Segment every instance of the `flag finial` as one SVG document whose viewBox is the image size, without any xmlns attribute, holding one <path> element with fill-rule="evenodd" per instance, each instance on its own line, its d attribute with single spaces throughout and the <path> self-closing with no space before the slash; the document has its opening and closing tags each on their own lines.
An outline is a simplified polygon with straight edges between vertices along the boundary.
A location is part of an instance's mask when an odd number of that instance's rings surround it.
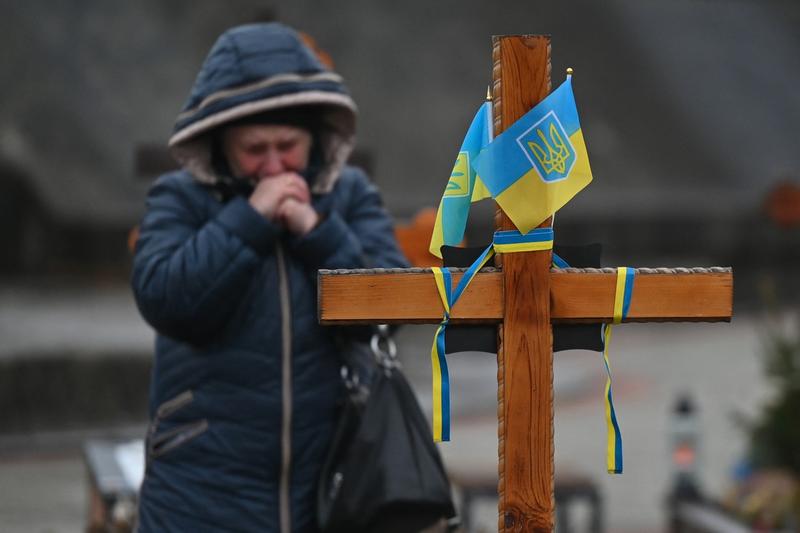
<svg viewBox="0 0 800 533">
<path fill-rule="evenodd" d="M 570 77 L 573 75 L 573 68 L 569 67 L 567 67 L 566 72 L 567 76 Z"/>
<path fill-rule="evenodd" d="M 491 89 L 490 85 L 487 85 L 486 101 L 492 101 L 492 98 Z"/>
</svg>

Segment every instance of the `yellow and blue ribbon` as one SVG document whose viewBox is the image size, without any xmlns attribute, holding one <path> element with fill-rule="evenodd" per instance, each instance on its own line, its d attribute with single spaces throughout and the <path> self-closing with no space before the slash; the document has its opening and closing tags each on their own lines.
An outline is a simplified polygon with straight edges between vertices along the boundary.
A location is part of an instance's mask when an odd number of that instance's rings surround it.
<svg viewBox="0 0 800 533">
<path fill-rule="evenodd" d="M 551 228 L 538 228 L 527 234 L 520 234 L 517 230 L 496 232 L 493 241 L 465 272 L 457 286 L 453 288 L 451 273 L 448 268 L 433 267 L 433 272 L 437 289 L 443 304 L 444 314 L 436 332 L 431 350 L 433 401 L 433 434 L 435 442 L 450 441 L 450 396 L 449 375 L 445 352 L 445 332 L 454 306 L 476 274 L 496 252 L 505 253 L 524 251 L 537 251 L 550 249 L 553 245 L 553 232 Z M 608 356 L 612 326 L 608 323 L 605 327 L 603 360 L 607 375 L 605 390 L 607 433 L 607 468 L 609 473 L 618 474 L 623 473 L 623 457 L 621 433 L 613 402 L 611 370 Z M 614 307 L 612 323 L 619 324 L 627 317 L 632 296 L 635 272 L 633 268 L 621 267 L 617 270 Z M 559 268 L 565 268 L 569 266 L 564 260 L 553 254 L 553 265 Z"/>
<path fill-rule="evenodd" d="M 450 441 L 450 397 L 449 374 L 445 352 L 445 330 L 449 322 L 452 309 L 476 274 L 496 252 L 502 253 L 526 251 L 538 251 L 551 249 L 553 245 L 553 228 L 537 228 L 526 234 L 513 230 L 496 232 L 493 241 L 464 273 L 456 287 L 453 290 L 451 273 L 448 268 L 433 267 L 434 280 L 444 308 L 443 318 L 437 329 L 431 350 L 433 407 L 432 414 L 432 425 L 434 442 Z"/>
<path fill-rule="evenodd" d="M 447 268 L 432 267 L 437 288 L 444 307 L 444 316 L 436 331 L 431 351 L 432 377 L 432 393 L 433 408 L 432 427 L 435 442 L 449 441 L 450 425 L 450 415 L 449 373 L 445 353 L 445 329 L 450 317 L 451 274 Z"/>
<path fill-rule="evenodd" d="M 612 397 L 612 379 L 608 354 L 611 337 L 612 325 L 606 323 L 604 335 L 604 364 L 607 374 L 607 379 L 605 388 L 607 439 L 607 469 L 609 474 L 621 474 L 623 470 L 622 439 Z M 614 307 L 612 323 L 619 324 L 628 314 L 633 289 L 635 270 L 628 267 L 618 267 L 617 272 Z"/>
<path fill-rule="evenodd" d="M 552 249 L 553 245 L 553 237 L 554 233 L 552 228 L 538 228 L 526 234 L 522 234 L 516 230 L 495 231 L 493 242 L 493 247 L 496 252 L 501 253 L 508 253 L 528 251 L 540 251 Z"/>
</svg>

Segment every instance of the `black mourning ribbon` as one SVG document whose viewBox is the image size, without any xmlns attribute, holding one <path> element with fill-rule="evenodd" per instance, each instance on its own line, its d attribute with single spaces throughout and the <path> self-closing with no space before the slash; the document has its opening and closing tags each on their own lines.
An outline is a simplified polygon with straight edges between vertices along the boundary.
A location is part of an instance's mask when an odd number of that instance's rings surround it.
<svg viewBox="0 0 800 533">
<path fill-rule="evenodd" d="M 492 325 L 451 325 L 445 331 L 446 354 L 468 351 L 475 351 L 497 354 L 497 328 Z M 553 326 L 553 352 L 574 349 L 581 349 L 602 352 L 604 347 L 602 324 L 566 324 Z M 554 245 L 553 251 L 573 267 L 582 268 L 589 267 L 600 268 L 602 247 L 598 242 L 586 245 Z M 477 259 L 487 246 L 462 248 L 445 245 L 441 247 L 444 267 L 467 268 Z"/>
</svg>

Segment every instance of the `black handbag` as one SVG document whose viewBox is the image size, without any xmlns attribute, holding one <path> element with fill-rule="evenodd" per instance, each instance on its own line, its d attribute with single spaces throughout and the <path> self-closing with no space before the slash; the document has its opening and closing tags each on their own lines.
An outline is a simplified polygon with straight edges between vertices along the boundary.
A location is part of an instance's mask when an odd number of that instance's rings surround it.
<svg viewBox="0 0 800 533">
<path fill-rule="evenodd" d="M 332 444 L 322 470 L 318 490 L 318 523 L 323 533 L 394 532 L 413 533 L 440 524 L 448 523 L 452 527 L 456 522 L 450 484 L 428 423 L 395 357 L 379 347 L 380 336 L 375 334 L 370 345 L 350 338 L 344 341 L 342 348 L 344 363 L 342 377 L 347 391 Z"/>
</svg>

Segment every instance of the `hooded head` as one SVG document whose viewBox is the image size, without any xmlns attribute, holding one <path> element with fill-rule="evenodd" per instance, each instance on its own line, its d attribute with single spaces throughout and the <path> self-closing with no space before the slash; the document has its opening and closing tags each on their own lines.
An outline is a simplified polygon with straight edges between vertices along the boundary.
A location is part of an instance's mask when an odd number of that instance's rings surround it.
<svg viewBox="0 0 800 533">
<path fill-rule="evenodd" d="M 310 177 L 313 193 L 324 193 L 331 189 L 354 145 L 356 106 L 348 94 L 340 76 L 324 67 L 295 31 L 278 23 L 243 25 L 230 29 L 220 36 L 203 64 L 188 98 L 177 120 L 169 145 L 174 157 L 202 183 L 214 184 L 223 179 L 218 166 L 213 163 L 214 148 L 220 133 L 226 126 L 271 123 L 294 125 L 308 130 L 313 136 L 314 175 Z"/>
</svg>

